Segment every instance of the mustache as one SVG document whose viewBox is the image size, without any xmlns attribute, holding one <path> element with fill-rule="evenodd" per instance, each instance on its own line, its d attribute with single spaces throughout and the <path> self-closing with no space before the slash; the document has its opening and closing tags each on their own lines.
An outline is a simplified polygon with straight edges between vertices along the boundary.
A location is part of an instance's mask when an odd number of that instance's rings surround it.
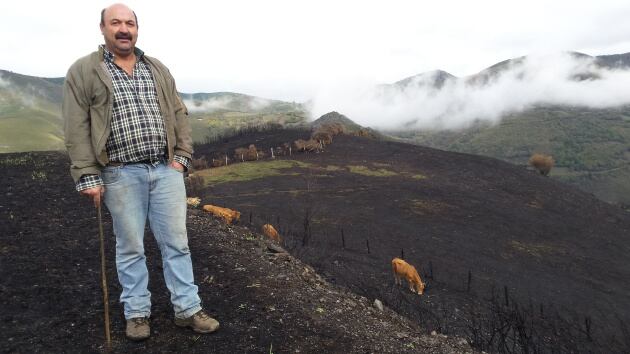
<svg viewBox="0 0 630 354">
<path fill-rule="evenodd" d="M 119 32 L 115 34 L 115 39 L 123 39 L 132 40 L 132 35 L 129 33 L 125 33 Z"/>
</svg>

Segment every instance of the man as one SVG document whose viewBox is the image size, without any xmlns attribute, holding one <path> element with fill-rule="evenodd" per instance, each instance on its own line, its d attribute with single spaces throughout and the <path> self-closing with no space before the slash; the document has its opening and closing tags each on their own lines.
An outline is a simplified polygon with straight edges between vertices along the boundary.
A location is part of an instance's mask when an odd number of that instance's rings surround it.
<svg viewBox="0 0 630 354">
<path fill-rule="evenodd" d="M 186 108 L 177 93 L 173 77 L 162 63 L 146 55 L 136 47 L 138 27 L 136 14 L 124 4 L 116 4 L 102 10 L 100 28 L 106 43 L 94 52 L 76 61 L 68 71 L 65 82 L 62 112 L 64 119 L 65 141 L 71 161 L 71 173 L 81 194 L 91 198 L 97 207 L 102 197 L 112 216 L 116 243 L 116 265 L 122 292 L 120 299 L 124 306 L 124 314 L 127 321 L 126 336 L 134 341 L 149 338 L 150 295 L 143 239 L 147 217 L 161 252 L 165 282 L 170 292 L 175 314 L 175 324 L 204 334 L 218 330 L 219 324 L 202 310 L 197 287 L 194 283 L 191 259 L 186 232 L 186 206 L 183 173 L 190 165 L 192 143 Z"/>
</svg>

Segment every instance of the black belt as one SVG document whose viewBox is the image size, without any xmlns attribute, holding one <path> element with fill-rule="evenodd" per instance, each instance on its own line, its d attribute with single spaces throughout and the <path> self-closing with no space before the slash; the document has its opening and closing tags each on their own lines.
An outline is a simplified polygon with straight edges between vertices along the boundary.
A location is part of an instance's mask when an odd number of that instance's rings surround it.
<svg viewBox="0 0 630 354">
<path fill-rule="evenodd" d="M 112 161 L 108 162 L 107 166 L 117 167 L 125 165 L 134 164 L 150 164 L 154 163 L 150 160 L 141 160 L 143 161 L 133 162 L 118 162 Z"/>
</svg>

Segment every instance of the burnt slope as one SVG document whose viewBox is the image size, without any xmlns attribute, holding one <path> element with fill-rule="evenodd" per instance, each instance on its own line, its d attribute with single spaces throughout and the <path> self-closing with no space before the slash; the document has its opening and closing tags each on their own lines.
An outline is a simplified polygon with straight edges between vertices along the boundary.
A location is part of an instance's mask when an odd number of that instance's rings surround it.
<svg viewBox="0 0 630 354">
<path fill-rule="evenodd" d="M 383 313 L 371 307 L 371 300 L 327 283 L 308 266 L 286 254 L 271 254 L 265 241 L 247 228 L 226 226 L 199 210 L 191 210 L 188 217 L 189 239 L 196 279 L 205 308 L 220 321 L 222 328 L 212 335 L 200 336 L 188 330 L 178 328 L 173 324 L 168 292 L 164 284 L 157 246 L 149 231 L 145 240 L 152 295 L 152 337 L 145 342 L 134 343 L 124 339 L 124 320 L 117 298 L 120 293 L 114 265 L 114 244 L 110 218 L 104 214 L 113 345 L 114 352 L 262 353 L 317 352 L 345 353 L 364 352 L 406 352 L 453 353 L 470 352 L 470 348 L 457 339 L 426 335 L 420 327 L 386 308 Z M 104 350 L 98 229 L 95 211 L 87 200 L 80 199 L 68 174 L 69 163 L 66 154 L 51 153 L 0 154 L 0 316 L 0 351 L 4 353 L 32 353 L 95 352 Z"/>
<path fill-rule="evenodd" d="M 392 142 L 382 142 L 350 136 L 338 136 L 324 153 L 297 155 L 290 157 L 309 165 L 294 168 L 283 175 L 241 182 L 223 183 L 210 186 L 205 196 L 206 201 L 238 209 L 246 215 L 252 213 L 254 223 L 274 222 L 283 230 L 286 245 L 296 254 L 335 281 L 367 296 L 382 298 L 401 312 L 419 319 L 422 325 L 453 333 L 470 333 L 471 318 L 461 310 L 485 305 L 487 299 L 498 290 L 521 303 L 541 310 L 552 308 L 564 318 L 574 319 L 577 333 L 567 334 L 566 343 L 553 343 L 567 350 L 578 347 L 571 337 L 581 335 L 585 318 L 592 322 L 598 338 L 619 336 L 619 320 L 630 321 L 630 266 L 626 260 L 630 248 L 630 215 L 622 210 L 598 200 L 591 195 L 518 166 L 490 158 L 449 152 Z M 402 249 L 407 260 L 433 276 L 426 296 L 410 298 L 393 289 L 389 261 L 400 254 Z M 223 146 L 205 146 L 203 151 L 221 150 Z M 472 281 L 471 290 L 467 292 L 467 279 L 470 271 Z M 249 140 L 260 140 L 261 136 L 251 135 Z M 241 145 L 248 137 L 238 137 Z M 367 242 L 372 250 L 367 254 Z"/>
</svg>

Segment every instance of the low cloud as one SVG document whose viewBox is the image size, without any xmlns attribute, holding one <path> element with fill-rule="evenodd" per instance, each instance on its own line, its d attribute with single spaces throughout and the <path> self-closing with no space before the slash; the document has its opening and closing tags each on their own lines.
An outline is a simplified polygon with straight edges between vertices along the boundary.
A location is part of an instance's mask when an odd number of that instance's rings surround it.
<svg viewBox="0 0 630 354">
<path fill-rule="evenodd" d="M 0 76 L 0 88 L 8 88 L 10 85 L 9 81 L 5 80 L 3 76 L 1 74 Z"/>
<path fill-rule="evenodd" d="M 538 105 L 564 105 L 597 108 L 604 108 L 630 104 L 630 70 L 607 69 L 597 66 L 592 57 L 575 56 L 567 53 L 528 56 L 520 60 L 514 60 L 502 70 L 484 78 L 483 73 L 467 77 L 448 79 L 436 88 L 433 83 L 442 72 L 427 73 L 412 79 L 404 85 L 384 85 L 368 88 L 349 83 L 321 91 L 313 101 L 313 112 L 316 117 L 333 110 L 339 111 L 360 124 L 382 129 L 452 129 L 463 128 L 479 120 L 495 123 L 508 113 L 523 111 Z"/>
<path fill-rule="evenodd" d="M 202 101 L 185 99 L 184 103 L 190 112 L 212 112 L 218 110 L 228 110 L 233 100 L 231 97 L 212 97 Z"/>
<path fill-rule="evenodd" d="M 247 101 L 247 105 L 248 105 L 250 109 L 255 111 L 262 110 L 269 106 L 271 103 L 271 101 L 267 99 L 256 97 L 252 97 L 251 99 Z"/>
<path fill-rule="evenodd" d="M 227 96 L 211 97 L 205 100 L 199 100 L 185 99 L 184 102 L 190 112 L 205 112 L 209 113 L 220 110 L 237 111 L 244 111 L 248 112 L 255 111 L 259 111 L 264 109 L 271 104 L 271 101 L 267 99 L 256 97 L 247 96 L 243 95 L 244 96 Z"/>
</svg>

